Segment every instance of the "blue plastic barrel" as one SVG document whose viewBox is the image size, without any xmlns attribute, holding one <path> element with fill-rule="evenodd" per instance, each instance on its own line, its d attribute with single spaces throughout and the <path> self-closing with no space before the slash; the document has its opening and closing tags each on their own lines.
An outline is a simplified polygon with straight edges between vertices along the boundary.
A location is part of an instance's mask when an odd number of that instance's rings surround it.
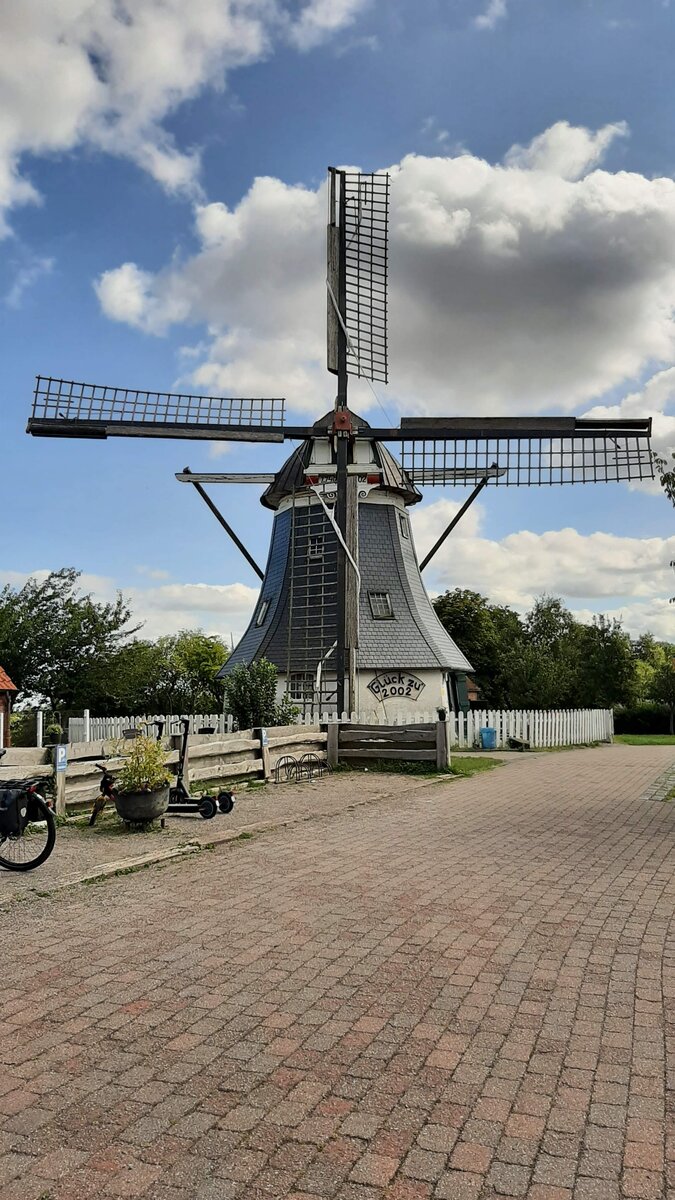
<svg viewBox="0 0 675 1200">
<path fill-rule="evenodd" d="M 497 734 L 496 729 L 491 727 L 480 727 L 480 737 L 481 745 L 484 750 L 496 750 Z"/>
</svg>

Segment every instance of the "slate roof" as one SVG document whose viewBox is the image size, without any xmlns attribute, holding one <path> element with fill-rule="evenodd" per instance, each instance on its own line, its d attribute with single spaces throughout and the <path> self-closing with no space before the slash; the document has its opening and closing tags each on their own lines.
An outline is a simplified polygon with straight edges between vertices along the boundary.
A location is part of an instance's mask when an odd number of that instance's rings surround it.
<svg viewBox="0 0 675 1200">
<path fill-rule="evenodd" d="M 362 581 L 360 602 L 358 667 L 362 669 L 437 669 L 464 672 L 471 670 L 469 662 L 438 620 L 422 583 L 407 515 L 404 510 L 394 504 L 366 503 L 359 504 L 359 565 Z M 260 597 L 249 628 L 219 675 L 223 677 L 240 662 L 248 663 L 264 656 L 285 673 L 289 660 L 288 611 L 289 602 L 291 513 L 288 509 L 275 516 L 271 548 Z M 319 656 L 316 652 L 308 662 L 307 641 L 298 629 L 295 619 L 290 648 L 290 671 L 299 672 L 315 669 Z M 387 620 L 373 619 L 368 593 L 385 590 L 390 595 L 394 618 Z M 255 620 L 264 599 L 269 599 L 270 605 L 263 628 L 256 627 Z M 336 629 L 334 625 L 324 631 L 325 652 L 335 641 Z M 333 544 L 326 552 L 335 553 Z"/>
<path fill-rule="evenodd" d="M 267 650 L 271 635 L 277 630 L 287 591 L 286 581 L 289 565 L 291 511 L 287 510 L 275 516 L 269 554 L 260 594 L 249 626 L 227 661 L 218 673 L 217 678 L 223 678 L 239 663 L 246 664 L 266 656 L 278 666 L 282 665 L 277 657 L 271 657 Z M 265 600 L 269 601 L 269 608 L 262 626 L 256 626 L 256 620 Z"/>
<path fill-rule="evenodd" d="M 471 669 L 469 662 L 438 620 L 421 580 L 407 515 L 395 505 L 365 503 L 359 507 L 359 567 L 362 581 L 360 602 L 358 666 L 364 669 L 440 669 L 464 672 Z M 390 594 L 394 620 L 377 620 L 373 618 L 368 594 L 372 591 L 386 591 Z M 403 523 L 407 524 L 408 538 L 403 535 Z"/>
</svg>

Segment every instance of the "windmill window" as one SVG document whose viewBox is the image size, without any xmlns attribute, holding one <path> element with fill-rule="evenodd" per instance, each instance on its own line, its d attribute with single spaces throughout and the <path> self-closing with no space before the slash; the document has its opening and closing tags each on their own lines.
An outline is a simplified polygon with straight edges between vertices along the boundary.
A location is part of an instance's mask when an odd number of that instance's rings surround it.
<svg viewBox="0 0 675 1200">
<path fill-rule="evenodd" d="M 264 599 L 260 605 L 256 619 L 256 627 L 261 627 L 264 623 L 269 609 L 270 601 Z"/>
<path fill-rule="evenodd" d="M 308 544 L 308 557 L 311 559 L 315 559 L 323 557 L 324 547 L 324 540 L 323 535 L 313 535 L 309 537 Z"/>
<path fill-rule="evenodd" d="M 371 612 L 374 619 L 381 620 L 392 619 L 394 616 L 389 592 L 369 592 L 368 595 Z"/>
<path fill-rule="evenodd" d="M 401 534 L 404 538 L 409 539 L 409 533 L 408 520 L 406 515 L 402 513 L 399 513 L 399 519 Z"/>
<path fill-rule="evenodd" d="M 291 700 L 302 703 L 311 702 L 314 694 L 314 675 L 310 672 L 290 673 L 289 686 L 288 690 Z"/>
</svg>

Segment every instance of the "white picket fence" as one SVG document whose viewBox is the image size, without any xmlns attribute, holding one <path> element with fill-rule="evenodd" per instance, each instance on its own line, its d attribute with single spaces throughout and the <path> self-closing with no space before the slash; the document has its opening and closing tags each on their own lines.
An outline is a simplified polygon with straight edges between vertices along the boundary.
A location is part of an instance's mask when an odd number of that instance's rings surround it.
<svg viewBox="0 0 675 1200">
<path fill-rule="evenodd" d="M 487 727 L 496 730 L 496 748 L 507 748 L 509 737 L 527 742 L 534 748 L 549 748 L 560 746 L 582 745 L 597 742 L 612 742 L 614 726 L 612 710 L 586 709 L 582 710 L 473 710 L 467 713 L 449 713 L 448 720 L 450 731 L 450 745 L 454 748 L 472 748 L 480 745 L 480 730 Z M 393 719 L 378 711 L 342 714 L 340 721 L 354 723 L 378 725 L 435 723 L 438 719 L 438 710 Z M 315 713 L 304 715 L 302 722 L 308 724 L 337 721 L 337 714 Z"/>
<path fill-rule="evenodd" d="M 613 735 L 613 710 L 583 709 L 578 710 L 473 710 L 467 713 L 449 713 L 448 718 L 451 748 L 472 748 L 480 744 L 480 729 L 486 727 L 496 730 L 496 747 L 507 748 L 509 737 L 528 742 L 534 749 L 612 741 Z M 99 741 L 122 738 L 128 729 L 140 729 L 152 733 L 155 721 L 163 721 L 165 735 L 179 730 L 180 715 L 150 715 L 135 717 L 92 717 L 85 711 L 83 717 L 70 717 L 68 727 L 68 742 Z M 314 725 L 338 721 L 374 725 L 402 725 L 436 723 L 439 711 L 420 712 L 397 719 L 375 710 L 338 715 L 334 713 L 309 712 L 297 720 L 300 725 Z M 212 728 L 218 733 L 232 732 L 232 716 L 224 714 L 197 714 L 190 717 L 190 733 L 196 733 L 202 727 Z"/>
<path fill-rule="evenodd" d="M 68 721 L 68 741 L 71 743 L 122 739 L 126 731 L 137 729 L 154 737 L 156 721 L 164 721 L 164 734 L 178 733 L 180 728 L 181 715 L 157 715 L 102 717 L 93 717 L 85 710 L 83 717 L 71 717 Z M 200 728 L 213 728 L 217 733 L 232 732 L 233 725 L 232 716 L 222 714 L 195 714 L 190 716 L 190 733 L 197 733 Z"/>
<path fill-rule="evenodd" d="M 507 747 L 509 737 L 528 742 L 532 748 L 552 748 L 558 746 L 581 745 L 598 742 L 611 742 L 613 737 L 613 710 L 587 709 L 583 710 L 519 711 L 497 711 L 475 710 L 465 714 L 451 714 L 451 746 L 459 748 L 475 746 L 480 740 L 480 729 L 486 727 L 495 729 L 497 749 Z"/>
</svg>

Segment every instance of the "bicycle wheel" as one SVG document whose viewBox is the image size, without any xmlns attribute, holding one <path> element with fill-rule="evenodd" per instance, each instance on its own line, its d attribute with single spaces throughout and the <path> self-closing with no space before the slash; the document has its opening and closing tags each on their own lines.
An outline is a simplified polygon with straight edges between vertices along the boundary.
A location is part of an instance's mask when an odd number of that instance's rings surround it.
<svg viewBox="0 0 675 1200">
<path fill-rule="evenodd" d="M 0 838 L 0 867 L 15 871 L 28 871 L 41 865 L 50 855 L 54 847 L 56 835 L 56 824 L 54 814 L 41 797 L 33 793 L 28 801 L 31 813 L 31 819 L 19 835 Z"/>
</svg>

